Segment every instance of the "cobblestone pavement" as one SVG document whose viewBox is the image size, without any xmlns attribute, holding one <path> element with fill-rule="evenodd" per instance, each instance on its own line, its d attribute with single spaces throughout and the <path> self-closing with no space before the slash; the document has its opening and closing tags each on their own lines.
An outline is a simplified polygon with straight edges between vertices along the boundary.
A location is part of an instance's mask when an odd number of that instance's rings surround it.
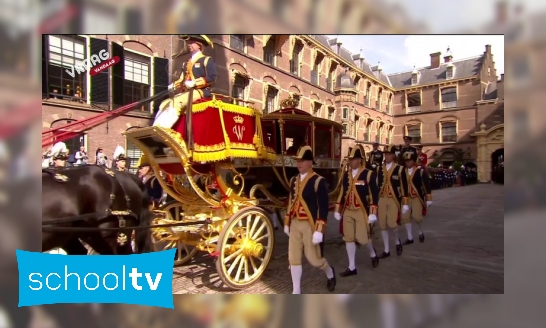
<svg viewBox="0 0 546 328">
<path fill-rule="evenodd" d="M 426 239 L 424 244 L 417 242 L 417 228 L 413 228 L 416 243 L 404 247 L 402 257 L 391 251 L 391 257 L 381 261 L 376 270 L 372 268 L 367 250 L 363 246 L 357 252 L 357 263 L 358 275 L 345 278 L 338 277 L 335 293 L 360 294 L 422 293 L 479 294 L 504 293 L 504 189 L 502 185 L 481 184 L 471 186 L 450 188 L 433 191 L 433 203 L 423 225 Z M 287 255 L 288 237 L 279 229 L 276 234 L 276 243 L 273 258 L 261 280 L 247 290 L 233 291 L 225 288 L 216 272 L 213 258 L 198 255 L 189 265 L 174 268 L 173 289 L 174 294 L 220 293 L 275 294 L 290 294 L 292 287 Z M 347 257 L 344 244 L 339 234 L 337 221 L 330 215 L 324 255 L 337 272 L 341 272 L 347 265 Z M 326 293 L 325 277 L 321 270 L 313 268 L 304 261 L 302 288 L 302 293 Z M 377 226 L 373 235 L 373 244 L 378 253 L 382 252 L 384 246 Z M 399 228 L 402 242 L 406 239 L 406 232 L 403 226 Z"/>
</svg>

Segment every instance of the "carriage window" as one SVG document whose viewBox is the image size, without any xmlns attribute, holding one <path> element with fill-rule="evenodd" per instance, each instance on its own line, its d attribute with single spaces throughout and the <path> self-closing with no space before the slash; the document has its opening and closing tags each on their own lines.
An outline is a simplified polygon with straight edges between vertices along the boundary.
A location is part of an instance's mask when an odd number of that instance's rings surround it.
<svg viewBox="0 0 546 328">
<path fill-rule="evenodd" d="M 277 145 L 277 138 L 275 128 L 275 122 L 273 121 L 263 121 L 263 119 L 261 125 L 262 123 L 263 142 L 265 146 L 272 149 L 276 152 L 278 152 Z"/>
<path fill-rule="evenodd" d="M 311 124 L 302 122 L 286 122 L 284 125 L 284 149 L 286 149 L 286 155 L 296 155 L 299 148 L 303 146 L 308 145 L 312 147 L 311 140 Z"/>
<path fill-rule="evenodd" d="M 341 144 L 342 134 L 341 136 L 342 131 L 339 129 L 335 129 L 334 138 L 334 157 L 337 158 L 341 158 Z"/>
<path fill-rule="evenodd" d="M 330 127 L 325 125 L 316 125 L 315 132 L 315 156 L 318 158 L 326 158 L 331 157 L 331 138 Z"/>
</svg>

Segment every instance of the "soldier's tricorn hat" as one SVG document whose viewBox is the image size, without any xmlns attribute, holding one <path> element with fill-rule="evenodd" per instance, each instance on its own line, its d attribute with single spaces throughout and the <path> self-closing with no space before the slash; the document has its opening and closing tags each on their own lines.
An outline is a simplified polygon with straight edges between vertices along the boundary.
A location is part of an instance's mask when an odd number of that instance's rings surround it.
<svg viewBox="0 0 546 328">
<path fill-rule="evenodd" d="M 403 140 L 408 141 L 412 141 L 412 137 L 410 136 L 405 136 L 404 135 Z"/>
<path fill-rule="evenodd" d="M 213 42 L 205 35 L 181 35 L 181 38 L 186 41 L 192 41 L 200 43 L 202 46 L 203 47 L 211 46 L 209 47 L 213 48 Z"/>
<path fill-rule="evenodd" d="M 310 146 L 306 145 L 299 148 L 295 157 L 293 157 L 297 160 L 309 160 L 313 162 L 313 164 L 317 164 L 314 161 L 314 157 L 312 149 Z"/>
<path fill-rule="evenodd" d="M 351 148 L 349 151 L 348 159 L 352 159 L 356 158 L 363 159 L 365 158 L 365 151 L 362 146 L 360 144 L 356 146 Z"/>
<path fill-rule="evenodd" d="M 411 160 L 415 162 L 416 160 L 417 162 L 417 154 L 414 152 L 405 152 L 404 155 L 404 160 L 406 161 Z"/>
<path fill-rule="evenodd" d="M 150 164 L 146 156 L 147 155 L 142 155 L 134 166 L 131 167 L 135 168 L 139 168 L 147 166 L 150 166 Z"/>
<path fill-rule="evenodd" d="M 391 144 L 392 145 L 389 145 L 385 146 L 384 151 L 384 153 L 387 153 L 396 154 L 396 153 L 398 150 L 396 146 Z"/>
</svg>

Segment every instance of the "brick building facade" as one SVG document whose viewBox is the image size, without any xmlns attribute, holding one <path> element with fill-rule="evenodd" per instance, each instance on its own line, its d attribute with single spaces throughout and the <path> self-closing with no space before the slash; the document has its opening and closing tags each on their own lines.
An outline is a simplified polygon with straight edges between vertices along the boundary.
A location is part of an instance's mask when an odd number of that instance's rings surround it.
<svg viewBox="0 0 546 328">
<path fill-rule="evenodd" d="M 416 125 L 425 148 L 431 148 L 430 157 L 448 162 L 456 160 L 462 151 L 467 156 L 466 160 L 475 162 L 476 147 L 471 134 L 485 117 L 500 108 L 496 100 L 497 84 L 490 47 L 483 55 L 463 61 L 453 60 L 453 76 L 448 79 L 442 76 L 447 63 L 440 63 L 440 54 L 433 56 L 433 65 L 440 65 L 437 69 L 427 68 L 416 70 L 418 77 L 412 85 L 412 72 L 388 75 L 383 72 L 380 65 L 372 66 L 359 54 L 352 54 L 337 40 L 318 35 L 218 35 L 213 37 L 214 49 L 206 48 L 205 53 L 213 57 L 218 68 L 218 77 L 213 91 L 239 98 L 266 112 L 278 109 L 281 100 L 290 96 L 300 98 L 299 108 L 318 116 L 338 121 L 344 125 L 343 155 L 356 143 L 363 143 L 367 151 L 371 151 L 371 144 L 376 141 L 383 145 L 393 142 L 400 143 L 402 134 L 408 133 L 417 137 Z M 184 43 L 176 36 L 152 35 L 100 36 L 44 36 L 43 65 L 43 129 L 89 116 L 145 98 L 164 90 L 171 81 L 179 76 L 181 64 L 187 59 L 187 55 L 178 55 Z M 94 151 L 101 146 L 110 157 L 118 143 L 126 147 L 130 158 L 134 160 L 141 155 L 137 148 L 126 144 L 120 133 L 133 127 L 150 125 L 156 103 L 135 110 L 89 131 L 86 135 L 75 138 L 68 143 L 69 148 L 76 149 L 82 142 L 94 158 Z M 103 48 L 108 49 L 112 56 L 117 55 L 123 59 L 106 73 L 91 77 L 83 73 L 73 78 L 60 70 L 59 65 L 70 65 L 70 59 L 78 56 L 86 58 Z M 418 93 L 423 104 L 415 105 L 411 94 Z M 66 44 L 65 50 L 56 49 L 56 44 Z M 453 98 L 448 109 L 445 100 Z M 452 149 L 453 160 L 445 148 Z"/>
</svg>

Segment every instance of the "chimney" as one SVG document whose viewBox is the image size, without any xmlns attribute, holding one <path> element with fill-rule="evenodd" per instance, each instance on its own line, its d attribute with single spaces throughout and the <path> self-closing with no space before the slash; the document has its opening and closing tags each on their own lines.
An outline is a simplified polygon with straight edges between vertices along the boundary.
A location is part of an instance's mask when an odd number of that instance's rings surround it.
<svg viewBox="0 0 546 328">
<path fill-rule="evenodd" d="M 508 3 L 506 0 L 502 0 L 497 2 L 496 7 L 496 23 L 501 24 L 503 24 L 507 22 L 508 18 Z"/>
<path fill-rule="evenodd" d="M 451 51 L 450 48 L 451 47 L 448 47 L 446 53 L 444 57 L 444 63 L 448 63 L 452 61 L 453 56 Z"/>
<path fill-rule="evenodd" d="M 337 43 L 337 47 L 336 52 L 339 56 L 340 53 L 342 42 L 338 41 Z"/>
<path fill-rule="evenodd" d="M 431 60 L 431 68 L 436 68 L 440 67 L 440 60 L 441 52 L 438 52 L 430 54 Z"/>
</svg>

